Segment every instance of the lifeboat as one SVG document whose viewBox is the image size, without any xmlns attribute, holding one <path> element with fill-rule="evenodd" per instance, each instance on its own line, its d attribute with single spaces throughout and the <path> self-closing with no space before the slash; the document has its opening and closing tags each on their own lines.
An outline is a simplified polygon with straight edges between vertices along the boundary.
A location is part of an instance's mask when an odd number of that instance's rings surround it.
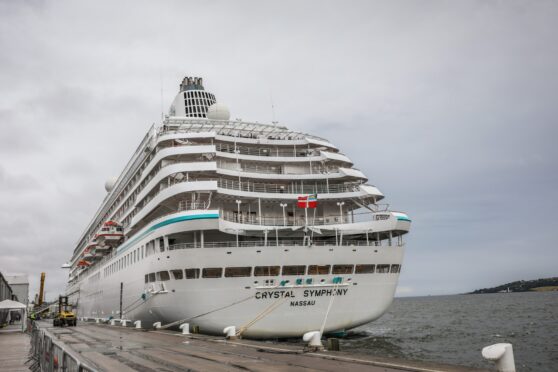
<svg viewBox="0 0 558 372">
<path fill-rule="evenodd" d="M 83 259 L 79 261 L 77 265 L 79 267 L 87 267 L 91 265 L 92 264 L 84 259 Z"/>
<path fill-rule="evenodd" d="M 118 246 L 122 241 L 124 237 L 123 228 L 119 223 L 115 221 L 109 220 L 103 224 L 101 230 L 96 236 L 96 240 L 99 246 L 103 246 L 114 247 Z"/>
<path fill-rule="evenodd" d="M 86 247 L 82 255 L 83 258 L 86 259 L 90 259 L 94 257 L 94 250 L 88 247 Z"/>
</svg>

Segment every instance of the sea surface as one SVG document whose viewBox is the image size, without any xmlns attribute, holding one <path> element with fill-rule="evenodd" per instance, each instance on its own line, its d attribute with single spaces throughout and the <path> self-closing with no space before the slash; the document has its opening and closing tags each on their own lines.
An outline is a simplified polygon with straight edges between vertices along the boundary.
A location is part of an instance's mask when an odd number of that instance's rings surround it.
<svg viewBox="0 0 558 372">
<path fill-rule="evenodd" d="M 482 359 L 481 348 L 495 343 L 508 342 L 512 344 L 517 371 L 558 372 L 558 292 L 514 293 L 397 298 L 386 314 L 378 320 L 355 329 L 348 337 L 341 340 L 342 350 L 352 350 L 356 352 L 375 355 L 440 362 L 474 367 L 493 368 L 493 364 Z"/>
</svg>

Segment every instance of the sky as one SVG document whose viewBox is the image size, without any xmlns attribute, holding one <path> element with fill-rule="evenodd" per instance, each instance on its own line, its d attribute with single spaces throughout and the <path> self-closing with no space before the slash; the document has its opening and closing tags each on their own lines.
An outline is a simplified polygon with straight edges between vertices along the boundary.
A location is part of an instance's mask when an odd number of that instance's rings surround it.
<svg viewBox="0 0 558 372">
<path fill-rule="evenodd" d="M 263 122 L 279 121 L 280 125 L 330 138 L 384 194 L 391 208 L 408 213 L 412 220 L 397 296 L 456 294 L 517 280 L 558 276 L 558 225 L 553 215 L 558 208 L 558 99 L 558 1 L 243 1 L 16 1 L 0 0 L 0 272 L 29 274 L 31 297 L 37 292 L 40 272 L 45 271 L 47 298 L 54 298 L 64 290 L 67 272 L 59 267 L 70 258 L 75 244 L 105 195 L 104 181 L 119 174 L 148 129 L 171 104 L 183 76 L 202 76 L 206 88 L 230 108 L 232 118 Z"/>
</svg>

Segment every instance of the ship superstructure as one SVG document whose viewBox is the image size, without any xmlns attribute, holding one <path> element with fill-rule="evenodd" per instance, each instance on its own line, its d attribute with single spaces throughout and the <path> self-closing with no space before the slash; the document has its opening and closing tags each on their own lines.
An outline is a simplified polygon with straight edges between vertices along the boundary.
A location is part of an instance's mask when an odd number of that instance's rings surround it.
<svg viewBox="0 0 558 372">
<path fill-rule="evenodd" d="M 409 231 L 411 221 L 406 214 L 390 210 L 379 202 L 385 197 L 351 161 L 331 143 L 323 138 L 290 130 L 283 126 L 230 120 L 228 109 L 217 102 L 215 96 L 204 89 L 201 78 L 187 77 L 182 82 L 167 116 L 160 126 L 151 128 L 119 177 L 106 183 L 107 196 L 79 240 L 72 257 L 67 291 L 77 303 L 79 317 L 131 319 L 167 324 L 187 321 L 204 332 L 219 333 L 227 326 L 236 326 L 240 335 L 251 337 L 277 337 L 298 336 L 313 329 L 323 332 L 344 331 L 378 318 L 392 302 L 403 259 L 403 235 Z"/>
</svg>

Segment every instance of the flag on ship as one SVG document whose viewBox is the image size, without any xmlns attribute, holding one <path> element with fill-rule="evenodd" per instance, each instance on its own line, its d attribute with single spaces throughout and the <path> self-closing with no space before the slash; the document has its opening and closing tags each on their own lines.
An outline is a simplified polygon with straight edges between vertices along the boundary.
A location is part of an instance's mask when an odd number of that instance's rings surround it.
<svg viewBox="0 0 558 372">
<path fill-rule="evenodd" d="M 316 208 L 317 206 L 317 196 L 316 194 L 312 194 L 310 195 L 300 196 L 299 195 L 297 204 L 298 208 Z"/>
</svg>

